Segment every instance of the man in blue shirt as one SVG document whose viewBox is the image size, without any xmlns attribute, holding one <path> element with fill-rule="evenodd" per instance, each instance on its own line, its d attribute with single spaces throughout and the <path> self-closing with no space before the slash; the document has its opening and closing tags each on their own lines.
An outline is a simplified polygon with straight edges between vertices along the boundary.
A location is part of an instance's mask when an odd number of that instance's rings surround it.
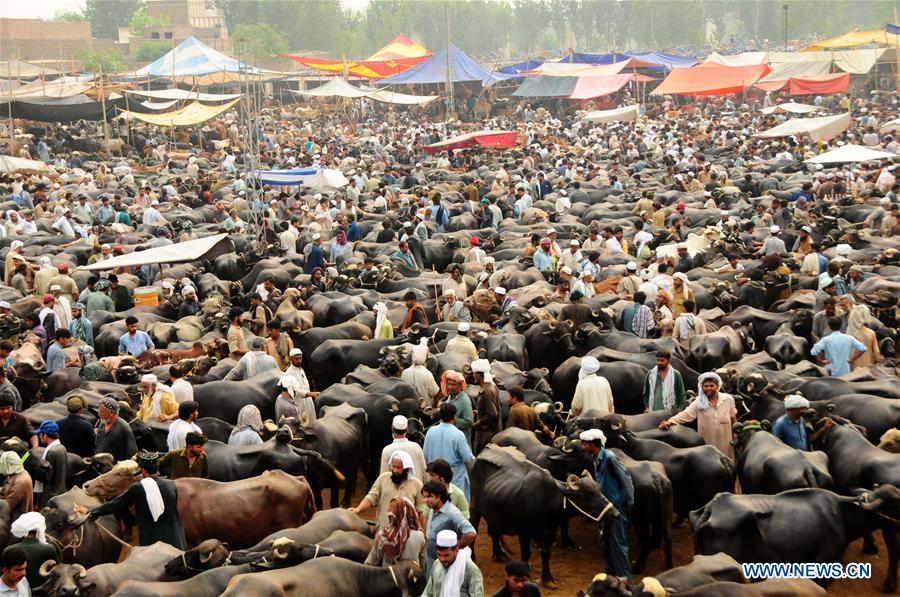
<svg viewBox="0 0 900 597">
<path fill-rule="evenodd" d="M 430 481 L 421 488 L 424 502 L 433 511 L 426 528 L 427 543 L 426 560 L 426 576 L 430 574 L 431 568 L 437 556 L 436 537 L 440 531 L 449 529 L 456 533 L 459 538 L 459 547 L 463 548 L 473 544 L 476 537 L 476 530 L 471 524 L 451 502 L 447 488 L 438 481 Z"/>
<path fill-rule="evenodd" d="M 133 316 L 129 316 L 126 320 L 127 333 L 120 338 L 118 349 L 119 355 L 129 354 L 136 357 L 148 350 L 156 348 L 154 344 L 147 333 L 138 329 L 139 323 L 137 318 Z"/>
<path fill-rule="evenodd" d="M 864 344 L 855 338 L 839 331 L 843 321 L 838 317 L 831 317 L 828 322 L 831 333 L 820 340 L 814 345 L 810 355 L 817 356 L 820 363 L 825 366 L 833 377 L 841 376 L 850 373 L 852 364 L 867 350 Z M 851 357 L 854 348 L 858 352 Z M 819 355 L 824 353 L 824 357 Z"/>
<path fill-rule="evenodd" d="M 441 203 L 442 198 L 440 193 L 435 192 L 432 198 L 432 206 L 431 211 L 432 219 L 437 226 L 439 232 L 441 233 L 445 232 L 445 228 L 449 222 L 449 217 L 446 208 Z"/>
<path fill-rule="evenodd" d="M 549 273 L 553 271 L 553 257 L 551 252 L 552 242 L 550 239 L 545 237 L 540 240 L 540 248 L 533 254 L 532 259 L 534 266 L 543 273 Z"/>
<path fill-rule="evenodd" d="M 427 431 L 423 447 L 424 456 L 427 463 L 439 459 L 446 460 L 450 465 L 453 472 L 452 483 L 462 490 L 467 500 L 471 500 L 470 484 L 466 464 L 475 459 L 464 434 L 455 426 L 457 410 L 453 404 L 445 403 L 440 406 L 440 414 L 441 422 Z"/>
<path fill-rule="evenodd" d="M 312 242 L 309 253 L 305 261 L 304 270 L 306 274 L 311 274 L 315 268 L 320 268 L 324 271 L 326 267 L 324 252 L 321 247 L 321 236 L 319 233 L 315 233 L 312 238 Z"/>
<path fill-rule="evenodd" d="M 579 435 L 585 453 L 593 457 L 593 475 L 602 492 L 619 512 L 620 516 L 608 522 L 604 534 L 604 554 L 606 562 L 606 572 L 619 577 L 630 578 L 630 566 L 628 554 L 629 545 L 627 528 L 629 521 L 628 517 L 634 502 L 634 486 L 630 475 L 614 453 L 605 449 L 605 435 L 600 429 L 588 429 Z"/>
<path fill-rule="evenodd" d="M 55 336 L 56 342 L 49 346 L 47 352 L 47 371 L 50 372 L 61 370 L 66 367 L 66 360 L 64 350 L 73 343 L 74 339 L 71 332 L 68 329 L 62 328 L 55 331 Z"/>
<path fill-rule="evenodd" d="M 362 236 L 355 216 L 349 213 L 347 217 L 349 221 L 346 231 L 347 240 L 352 243 L 361 240 Z"/>
<path fill-rule="evenodd" d="M 786 413 L 777 419 L 772 429 L 772 434 L 787 445 L 802 451 L 811 451 L 811 445 L 832 425 L 825 425 L 816 432 L 809 434 L 805 421 L 802 417 L 803 413 L 809 408 L 809 401 L 800 394 L 794 394 L 786 397 L 784 401 Z M 828 419 L 828 423 L 833 423 Z"/>
</svg>

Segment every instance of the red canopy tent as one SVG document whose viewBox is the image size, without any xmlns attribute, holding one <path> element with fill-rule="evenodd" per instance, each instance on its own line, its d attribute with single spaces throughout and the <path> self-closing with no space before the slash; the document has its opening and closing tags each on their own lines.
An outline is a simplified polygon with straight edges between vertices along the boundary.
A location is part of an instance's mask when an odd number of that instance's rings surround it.
<svg viewBox="0 0 900 597">
<path fill-rule="evenodd" d="M 822 94 L 845 93 L 849 90 L 850 73 L 830 73 L 826 74 L 799 76 L 781 80 L 763 82 L 753 85 L 758 89 L 771 92 L 789 90 L 790 95 L 809 95 Z"/>
<path fill-rule="evenodd" d="M 392 76 L 404 71 L 413 66 L 432 56 L 432 52 L 404 35 L 400 34 L 387 45 L 367 59 L 362 61 L 346 61 L 346 67 L 349 75 L 373 79 L 378 79 Z M 288 58 L 312 68 L 338 74 L 343 72 L 345 62 L 342 60 L 326 59 L 289 54 L 280 54 L 281 57 Z"/>
<path fill-rule="evenodd" d="M 434 144 L 424 146 L 426 154 L 431 154 L 443 151 L 471 148 L 476 146 L 502 148 L 511 148 L 515 146 L 518 132 L 514 131 L 490 131 L 484 130 L 457 136 Z"/>
<path fill-rule="evenodd" d="M 751 85 L 770 72 L 769 65 L 729 66 L 711 63 L 704 64 L 689 68 L 674 68 L 662 83 L 653 91 L 650 95 L 667 95 L 707 96 L 726 95 L 739 92 Z"/>
</svg>

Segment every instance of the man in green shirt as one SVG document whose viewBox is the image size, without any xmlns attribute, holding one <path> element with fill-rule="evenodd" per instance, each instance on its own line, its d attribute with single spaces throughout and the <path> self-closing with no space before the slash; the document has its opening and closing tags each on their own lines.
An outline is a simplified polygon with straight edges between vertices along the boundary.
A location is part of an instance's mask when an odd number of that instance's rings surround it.
<svg viewBox="0 0 900 597">
<path fill-rule="evenodd" d="M 118 312 L 125 311 L 131 308 L 133 305 L 132 299 L 127 288 L 119 285 L 118 277 L 114 274 L 109 274 L 108 279 L 110 286 L 109 293 L 115 306 L 115 310 Z"/>
<path fill-rule="evenodd" d="M 207 455 L 203 449 L 207 439 L 205 435 L 190 431 L 185 437 L 185 448 L 171 451 L 160 458 L 160 468 L 169 467 L 168 477 L 173 480 L 185 477 L 208 478 L 209 474 Z"/>
<path fill-rule="evenodd" d="M 656 354 L 656 366 L 648 372 L 643 388 L 643 401 L 645 405 L 645 412 L 652 412 L 682 406 L 686 400 L 686 393 L 682 376 L 670 363 L 671 353 L 665 350 L 658 350 Z"/>
<path fill-rule="evenodd" d="M 96 282 L 93 290 L 84 295 L 80 302 L 85 304 L 84 315 L 89 316 L 94 312 L 100 310 L 111 312 L 115 312 L 115 304 L 108 294 L 107 290 L 111 287 L 108 280 L 100 280 Z"/>
<path fill-rule="evenodd" d="M 484 597 L 483 577 L 481 571 L 471 559 L 471 549 L 467 547 L 459 550 L 457 535 L 453 530 L 446 529 L 438 532 L 436 539 L 438 565 L 433 565 L 422 597 L 440 597 L 444 595 L 452 595 L 460 597 Z"/>
</svg>

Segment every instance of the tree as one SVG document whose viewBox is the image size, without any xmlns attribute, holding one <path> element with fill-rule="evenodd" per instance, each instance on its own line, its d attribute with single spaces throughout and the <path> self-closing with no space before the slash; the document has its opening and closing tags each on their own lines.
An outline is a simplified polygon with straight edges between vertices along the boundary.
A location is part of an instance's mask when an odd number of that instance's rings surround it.
<svg viewBox="0 0 900 597">
<path fill-rule="evenodd" d="M 129 25 L 134 15 L 144 4 L 143 0 L 87 0 L 83 11 L 84 15 L 90 23 L 93 36 L 99 38 L 117 38 L 118 28 Z"/>
<path fill-rule="evenodd" d="M 231 33 L 232 39 L 241 43 L 237 47 L 241 47 L 253 57 L 268 57 L 287 52 L 289 48 L 286 37 L 266 23 L 256 23 L 254 24 L 239 24 Z"/>
<path fill-rule="evenodd" d="M 171 24 L 171 19 L 167 14 L 160 17 L 151 17 L 145 7 L 140 7 L 134 14 L 129 25 L 131 34 L 139 37 L 143 37 L 147 27 L 152 27 L 167 26 Z"/>
<path fill-rule="evenodd" d="M 92 51 L 87 48 L 82 48 L 76 54 L 76 58 L 83 63 L 83 69 L 87 72 L 98 72 L 102 70 L 105 74 L 112 73 L 124 70 L 125 62 L 123 54 L 116 48 L 109 50 L 102 50 Z"/>
<path fill-rule="evenodd" d="M 154 61 L 168 52 L 172 49 L 172 42 L 165 40 L 148 40 L 141 44 L 134 56 L 134 60 L 141 63 Z"/>
<path fill-rule="evenodd" d="M 72 11 L 62 10 L 55 13 L 51 20 L 58 22 L 85 22 L 87 19 L 83 13 L 76 11 Z"/>
</svg>

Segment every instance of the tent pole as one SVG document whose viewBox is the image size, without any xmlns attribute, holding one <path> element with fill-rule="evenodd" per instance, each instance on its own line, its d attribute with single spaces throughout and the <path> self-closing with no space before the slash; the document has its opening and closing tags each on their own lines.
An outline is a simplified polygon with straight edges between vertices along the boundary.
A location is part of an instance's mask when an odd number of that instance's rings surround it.
<svg viewBox="0 0 900 597">
<path fill-rule="evenodd" d="M 10 146 L 9 155 L 15 158 L 15 130 L 12 109 L 12 93 L 11 78 L 8 87 L 9 100 L 8 103 L 9 130 L 10 136 Z M 11 60 L 8 63 L 8 70 L 11 75 Z"/>
<path fill-rule="evenodd" d="M 107 128 L 107 119 L 105 97 L 103 91 L 103 66 L 101 63 L 100 67 L 99 78 L 102 115 L 102 123 L 104 138 L 107 153 L 109 154 L 109 136 Z"/>
</svg>

